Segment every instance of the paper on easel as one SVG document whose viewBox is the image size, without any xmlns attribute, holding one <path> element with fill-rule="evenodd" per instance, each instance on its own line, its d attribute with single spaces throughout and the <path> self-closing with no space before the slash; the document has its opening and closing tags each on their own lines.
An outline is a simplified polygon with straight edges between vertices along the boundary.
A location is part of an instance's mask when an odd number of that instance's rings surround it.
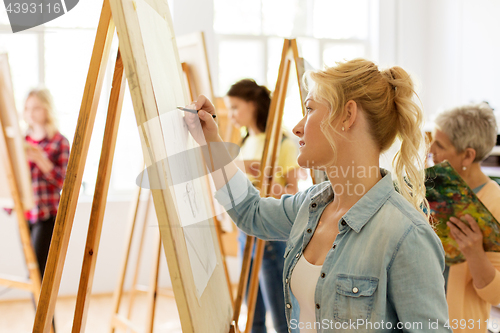
<svg viewBox="0 0 500 333">
<path fill-rule="evenodd" d="M 136 5 L 136 10 L 142 37 L 158 111 L 158 117 L 151 119 L 143 124 L 145 134 L 150 145 L 156 144 L 165 147 L 164 153 L 171 173 L 183 181 L 168 187 L 173 194 L 175 206 L 181 224 L 184 228 L 184 234 L 194 281 L 196 286 L 198 299 L 201 297 L 216 266 L 217 260 L 211 228 L 214 228 L 209 221 L 211 217 L 203 193 L 202 179 L 189 179 L 189 169 L 199 166 L 190 164 L 188 159 L 183 159 L 183 152 L 195 147 L 195 142 L 190 136 L 183 119 L 183 114 L 176 110 L 176 106 L 187 104 L 184 97 L 182 72 L 180 69 L 173 71 L 170 64 L 175 63 L 175 42 L 173 34 L 167 22 L 143 0 L 137 0 Z M 165 60 L 164 55 L 170 57 Z M 178 158 L 171 158 L 174 154 Z"/>
</svg>

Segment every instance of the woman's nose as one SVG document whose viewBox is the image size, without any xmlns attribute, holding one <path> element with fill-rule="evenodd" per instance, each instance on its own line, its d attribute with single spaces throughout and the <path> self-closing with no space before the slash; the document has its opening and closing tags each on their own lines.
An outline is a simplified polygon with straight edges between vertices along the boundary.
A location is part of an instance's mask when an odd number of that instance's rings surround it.
<svg viewBox="0 0 500 333">
<path fill-rule="evenodd" d="M 295 128 L 294 126 L 293 132 L 296 136 L 300 137 L 302 133 L 301 132 L 301 131 L 297 129 L 297 125 Z"/>
<path fill-rule="evenodd" d="M 301 137 L 303 134 L 303 123 L 305 118 L 303 118 L 292 130 L 295 135 L 299 137 Z"/>
</svg>

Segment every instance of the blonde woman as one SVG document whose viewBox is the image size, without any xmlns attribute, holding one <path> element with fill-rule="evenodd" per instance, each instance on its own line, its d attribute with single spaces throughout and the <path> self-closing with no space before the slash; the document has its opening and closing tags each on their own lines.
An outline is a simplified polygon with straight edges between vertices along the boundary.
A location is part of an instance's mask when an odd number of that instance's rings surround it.
<svg viewBox="0 0 500 333">
<path fill-rule="evenodd" d="M 224 205 L 237 225 L 247 233 L 263 239 L 287 241 L 284 269 L 285 306 L 289 329 L 293 332 L 387 332 L 393 330 L 407 332 L 450 332 L 444 325 L 448 317 L 442 272 L 444 268 L 444 250 L 421 208 L 426 205 L 424 179 L 419 149 L 425 144 L 421 130 L 422 111 L 412 100 L 415 94 L 411 78 L 401 67 L 394 67 L 382 71 L 373 63 L 363 59 L 355 59 L 324 70 L 308 72 L 309 93 L 305 102 L 307 114 L 292 131 L 300 138 L 298 164 L 303 167 L 325 170 L 330 180 L 293 195 L 283 195 L 281 199 L 261 198 L 243 173 L 226 156 L 225 177 L 220 170 L 212 173 L 217 189 L 216 198 Z M 222 146 L 217 127 L 211 116 L 215 111 L 211 103 L 201 96 L 192 106 L 200 110 L 201 127 L 194 115 L 187 115 L 186 120 L 193 136 L 200 143 L 207 142 L 214 148 Z M 400 193 L 395 191 L 391 174 L 378 166 L 380 154 L 391 146 L 397 137 L 401 139 L 401 147 L 393 163 Z M 216 150 L 219 159 L 225 152 Z"/>
<path fill-rule="evenodd" d="M 483 246 L 483 235 L 474 218 L 469 215 L 465 215 L 464 219 L 470 226 L 454 216 L 448 223 L 452 237 L 456 240 L 461 251 L 466 258 L 466 262 L 451 266 L 447 272 L 447 299 L 449 307 L 450 325 L 455 332 L 487 332 L 487 322 L 490 315 L 491 304 L 500 304 L 500 253 L 494 252 L 485 252 Z M 449 162 L 493 215 L 500 221 L 500 186 L 483 173 L 479 163 L 486 158 L 496 144 L 497 128 L 495 117 L 491 108 L 485 103 L 460 106 L 442 113 L 437 117 L 430 151 L 435 163 L 439 163 L 445 160 Z"/>
<path fill-rule="evenodd" d="M 47 89 L 36 89 L 29 92 L 24 109 L 24 119 L 28 126 L 26 138 L 27 146 L 27 157 L 29 161 L 31 171 L 32 187 L 34 193 L 35 207 L 26 213 L 26 217 L 29 222 L 32 241 L 42 277 L 44 272 L 56 216 L 60 198 L 60 194 L 65 176 L 69 155 L 69 142 L 58 130 L 55 122 L 54 109 L 51 94 Z"/>
</svg>

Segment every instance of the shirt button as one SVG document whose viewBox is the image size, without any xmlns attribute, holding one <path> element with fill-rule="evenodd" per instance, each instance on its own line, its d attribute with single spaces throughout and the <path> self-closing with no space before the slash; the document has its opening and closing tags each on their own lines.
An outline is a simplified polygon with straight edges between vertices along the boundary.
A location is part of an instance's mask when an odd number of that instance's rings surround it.
<svg viewBox="0 0 500 333">
<path fill-rule="evenodd" d="M 312 232 L 312 229 L 307 229 L 307 232 L 310 233 Z"/>
<path fill-rule="evenodd" d="M 356 294 L 357 293 L 359 292 L 359 289 L 356 287 L 355 286 L 352 290 L 352 292 Z"/>
<path fill-rule="evenodd" d="M 288 284 L 288 279 L 286 279 L 285 282 L 286 283 Z"/>
<path fill-rule="evenodd" d="M 320 305 L 318 304 L 316 304 L 316 308 L 319 309 L 320 309 Z"/>
<path fill-rule="evenodd" d="M 297 253 L 296 256 L 296 258 L 299 258 L 300 254 L 301 253 Z"/>
<path fill-rule="evenodd" d="M 341 223 L 342 226 L 345 226 L 346 224 L 345 220 L 344 222 L 343 220 Z"/>
<path fill-rule="evenodd" d="M 291 304 L 287 303 L 289 304 L 286 304 L 286 306 L 289 310 L 291 308 Z"/>
<path fill-rule="evenodd" d="M 327 275 L 325 273 L 321 273 L 321 277 L 323 278 Z"/>
<path fill-rule="evenodd" d="M 333 249 L 337 248 L 336 247 L 336 244 L 334 244 L 332 248 Z"/>
<path fill-rule="evenodd" d="M 314 203 L 310 206 L 313 208 L 314 208 L 318 205 L 315 203 Z"/>
</svg>

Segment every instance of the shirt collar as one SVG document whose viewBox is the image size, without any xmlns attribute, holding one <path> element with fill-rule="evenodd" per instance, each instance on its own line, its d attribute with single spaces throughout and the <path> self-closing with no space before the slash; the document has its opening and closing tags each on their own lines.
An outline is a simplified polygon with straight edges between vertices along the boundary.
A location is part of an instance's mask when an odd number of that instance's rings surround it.
<svg viewBox="0 0 500 333">
<path fill-rule="evenodd" d="M 353 205 L 343 217 L 343 219 L 355 232 L 359 233 L 362 228 L 387 200 L 391 193 L 395 191 L 391 173 L 383 168 L 380 168 L 382 179 L 375 184 L 360 200 Z M 334 195 L 332 187 L 328 181 L 328 185 L 323 188 L 320 192 L 311 197 L 311 201 L 315 201 L 321 204 L 325 204 L 333 200 Z"/>
</svg>

